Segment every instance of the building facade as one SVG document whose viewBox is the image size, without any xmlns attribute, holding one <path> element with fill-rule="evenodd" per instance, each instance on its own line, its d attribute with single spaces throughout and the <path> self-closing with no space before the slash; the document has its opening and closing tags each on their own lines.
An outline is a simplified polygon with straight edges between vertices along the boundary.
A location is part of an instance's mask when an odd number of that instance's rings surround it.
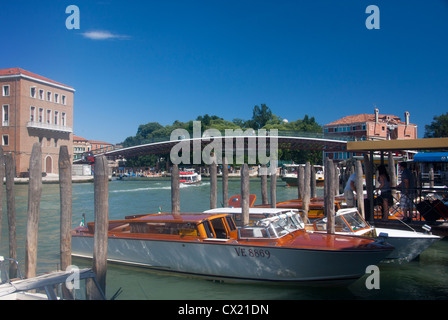
<svg viewBox="0 0 448 320">
<path fill-rule="evenodd" d="M 71 87 L 19 68 L 11 68 L 7 69 L 0 69 L 0 105 L 2 109 L 2 120 L 0 128 L 1 143 L 4 153 L 12 153 L 15 158 L 17 176 L 25 176 L 29 170 L 29 160 L 31 155 L 32 147 L 35 142 L 40 142 L 42 151 L 42 172 L 49 174 L 58 174 L 58 162 L 60 146 L 66 145 L 70 154 L 73 155 L 73 139 L 72 135 L 73 121 L 73 103 L 75 90 Z"/>
<path fill-rule="evenodd" d="M 406 111 L 404 115 L 404 121 L 399 117 L 392 115 L 383 115 L 379 114 L 379 109 L 375 109 L 373 114 L 363 114 L 346 116 L 338 120 L 323 126 L 324 134 L 329 137 L 342 137 L 348 140 L 354 141 L 365 140 L 390 140 L 417 139 L 417 125 L 413 124 L 409 122 L 410 114 Z M 355 155 L 344 152 L 329 152 L 324 155 L 330 159 L 339 160 L 348 159 Z"/>
<path fill-rule="evenodd" d="M 84 153 L 88 152 L 92 150 L 92 146 L 89 140 L 85 139 L 85 138 L 74 135 L 73 136 L 73 155 L 74 160 L 81 159 Z"/>
</svg>

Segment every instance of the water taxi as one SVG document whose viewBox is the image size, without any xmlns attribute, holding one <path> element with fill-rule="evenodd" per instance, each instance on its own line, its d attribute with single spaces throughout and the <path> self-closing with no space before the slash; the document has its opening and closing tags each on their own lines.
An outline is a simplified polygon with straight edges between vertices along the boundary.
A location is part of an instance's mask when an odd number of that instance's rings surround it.
<svg viewBox="0 0 448 320">
<path fill-rule="evenodd" d="M 179 174 L 179 181 L 181 184 L 185 184 L 188 185 L 193 184 L 200 183 L 202 179 L 201 175 L 193 171 L 195 170 L 192 169 L 190 170 L 180 171 Z"/>
<path fill-rule="evenodd" d="M 386 258 L 383 262 L 392 262 L 405 263 L 413 260 L 434 243 L 442 238 L 428 233 L 416 232 L 415 230 L 409 231 L 390 228 L 380 228 L 372 226 L 364 220 L 356 208 L 347 208 L 336 211 L 335 220 L 335 232 L 339 234 L 347 234 L 368 237 L 381 238 L 395 248 Z M 322 218 L 312 222 L 312 230 L 326 232 L 327 218 Z"/>
<path fill-rule="evenodd" d="M 283 164 L 283 172 L 281 176 L 282 181 L 286 182 L 286 183 L 288 187 L 297 186 L 298 184 L 297 178 L 298 180 L 297 174 L 298 168 L 301 166 L 305 167 L 305 164 Z M 315 171 L 316 183 L 317 186 L 323 186 L 324 182 L 324 167 L 320 165 L 315 165 L 311 167 Z"/>
<path fill-rule="evenodd" d="M 109 221 L 108 251 L 107 256 L 109 261 L 114 262 L 179 273 L 229 281 L 299 282 L 304 283 L 352 281 L 364 275 L 367 266 L 376 264 L 387 256 L 393 249 L 390 245 L 368 238 L 307 232 L 301 219 L 296 211 L 262 219 L 254 225 L 238 228 L 230 214 L 210 214 L 200 213 L 178 214 L 162 213 L 139 216 L 133 216 L 120 220 Z M 72 231 L 72 256 L 92 258 L 95 223 L 90 221 L 85 227 L 79 227 Z"/>
<path fill-rule="evenodd" d="M 314 219 L 321 218 L 325 216 L 324 209 L 324 198 L 311 198 L 309 204 L 308 219 Z M 303 203 L 302 199 L 292 199 L 287 201 L 277 202 L 276 204 L 276 208 L 291 209 L 303 209 Z M 335 211 L 341 209 L 342 205 L 342 200 L 335 200 Z M 259 208 L 265 208 L 270 207 L 270 203 L 269 205 L 254 205 L 254 207 Z"/>
</svg>

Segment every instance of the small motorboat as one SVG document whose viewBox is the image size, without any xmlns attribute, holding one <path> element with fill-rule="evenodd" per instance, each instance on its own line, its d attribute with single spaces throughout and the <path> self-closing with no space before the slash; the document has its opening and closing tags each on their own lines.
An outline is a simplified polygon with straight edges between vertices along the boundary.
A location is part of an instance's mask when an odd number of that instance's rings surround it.
<svg viewBox="0 0 448 320">
<path fill-rule="evenodd" d="M 377 239 L 381 238 L 395 248 L 386 258 L 383 262 L 396 262 L 403 263 L 411 261 L 421 254 L 425 250 L 441 238 L 438 236 L 427 233 L 416 232 L 415 230 L 411 231 L 388 228 L 380 228 L 372 226 L 364 220 L 356 208 L 345 208 L 337 211 L 335 217 L 335 232 L 339 234 L 346 234 L 372 237 Z M 319 232 L 326 232 L 327 217 L 316 220 L 312 224 L 312 230 Z"/>
<path fill-rule="evenodd" d="M 185 184 L 187 185 L 200 183 L 202 179 L 201 175 L 193 171 L 195 170 L 192 169 L 187 169 L 187 170 L 179 172 L 179 181 L 181 184 Z"/>
<path fill-rule="evenodd" d="M 368 266 L 376 264 L 390 254 L 393 249 L 390 245 L 376 239 L 312 232 L 307 232 L 299 214 L 293 211 L 258 220 L 254 225 L 238 228 L 230 214 L 215 214 L 195 213 L 181 214 L 161 213 L 142 216 L 132 216 L 128 219 L 109 221 L 107 260 L 109 261 L 178 273 L 228 281 L 254 281 L 292 283 L 336 283 L 353 281 L 364 275 Z M 79 227 L 72 231 L 72 256 L 92 258 L 93 253 L 95 222 L 89 222 L 86 227 Z"/>
</svg>

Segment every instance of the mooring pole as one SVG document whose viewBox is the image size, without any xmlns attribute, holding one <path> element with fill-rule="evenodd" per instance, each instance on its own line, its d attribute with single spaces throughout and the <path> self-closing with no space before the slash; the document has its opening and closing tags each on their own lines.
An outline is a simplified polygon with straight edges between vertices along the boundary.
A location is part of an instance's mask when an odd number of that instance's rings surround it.
<svg viewBox="0 0 448 320">
<path fill-rule="evenodd" d="M 210 165 L 210 209 L 214 209 L 217 208 L 217 167 L 216 158 L 214 157 L 212 158 L 212 162 Z"/>
<path fill-rule="evenodd" d="M 223 205 L 224 207 L 228 207 L 228 164 L 227 157 L 224 156 L 223 158 L 222 171 L 222 189 Z"/>
<path fill-rule="evenodd" d="M 109 195 L 108 180 L 109 176 L 108 171 L 108 164 L 105 156 L 100 156 L 95 158 L 94 183 L 94 198 L 95 220 L 94 241 L 93 264 L 93 271 L 95 272 L 97 282 L 102 292 L 106 293 L 107 254 L 109 220 L 108 222 L 109 209 Z M 94 285 L 93 281 L 89 281 L 89 299 L 93 300 L 102 299 L 103 297 Z"/>
<path fill-rule="evenodd" d="M 0 181 L 2 186 L 3 184 L 5 172 L 4 161 L 5 161 L 4 156 L 3 149 L 0 145 Z M 1 204 L 0 209 L 0 240 L 2 232 L 1 231 L 3 211 L 3 207 Z M 0 190 L 0 203 L 3 204 L 3 198 L 4 194 L 3 191 L 3 187 L 1 187 Z"/>
<path fill-rule="evenodd" d="M 58 166 L 59 164 L 60 203 L 60 254 L 61 270 L 66 270 L 71 264 L 71 239 L 72 217 L 72 185 L 71 158 L 69 154 L 67 146 L 61 146 L 60 148 Z"/>
<path fill-rule="evenodd" d="M 9 237 L 9 258 L 13 259 L 17 259 L 16 225 L 15 200 L 15 186 L 14 182 L 15 172 L 15 160 L 13 154 L 9 153 L 5 155 L 5 166 L 6 186 L 7 208 L 8 221 Z M 17 265 L 11 262 L 9 270 L 9 278 L 17 278 Z"/>
<path fill-rule="evenodd" d="M 171 168 L 171 204 L 172 208 L 171 210 L 172 214 L 179 214 L 180 212 L 179 188 L 179 183 L 180 185 L 179 178 L 179 171 L 178 166 L 177 164 L 173 164 Z"/>
<path fill-rule="evenodd" d="M 267 167 L 264 163 L 260 168 L 261 172 L 259 172 L 261 181 L 261 188 L 262 204 L 265 205 L 269 204 L 268 194 L 267 181 Z"/>
<path fill-rule="evenodd" d="M 37 260 L 38 235 L 39 219 L 39 214 L 42 186 L 42 155 L 40 143 L 37 142 L 33 144 L 32 151 L 29 163 L 29 173 L 28 196 L 28 203 L 26 237 L 25 264 L 25 278 L 31 278 L 36 276 Z"/>
<path fill-rule="evenodd" d="M 249 224 L 249 173 L 248 164 L 244 163 L 241 167 L 241 204 L 243 220 L 243 225 L 245 226 Z"/>
<path fill-rule="evenodd" d="M 334 165 L 331 159 L 326 158 L 325 167 L 324 188 L 325 214 L 327 218 L 327 233 L 333 234 L 335 233 L 334 200 L 334 182 L 335 184 Z"/>
</svg>

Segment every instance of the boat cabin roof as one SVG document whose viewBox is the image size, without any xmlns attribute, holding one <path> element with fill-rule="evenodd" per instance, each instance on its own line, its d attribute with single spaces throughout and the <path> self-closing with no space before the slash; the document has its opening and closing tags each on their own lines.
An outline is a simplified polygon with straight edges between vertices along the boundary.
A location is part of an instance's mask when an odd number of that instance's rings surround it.
<svg viewBox="0 0 448 320">
<path fill-rule="evenodd" d="M 183 223 L 187 222 L 194 223 L 200 223 L 205 220 L 212 218 L 216 218 L 223 217 L 227 216 L 227 214 L 218 214 L 196 213 L 184 213 L 180 214 L 164 213 L 158 213 L 156 214 L 152 214 L 139 217 L 130 220 L 137 222 L 168 222 Z"/>
<path fill-rule="evenodd" d="M 263 214 L 276 215 L 284 213 L 294 211 L 292 212 L 297 212 L 301 211 L 297 209 L 283 208 L 258 208 L 251 207 L 253 208 L 249 208 L 249 214 Z M 240 207 L 226 207 L 224 208 L 220 208 L 212 209 L 204 211 L 204 213 L 211 213 L 215 214 L 222 213 L 230 213 L 228 214 L 242 213 L 242 208 Z"/>
</svg>

